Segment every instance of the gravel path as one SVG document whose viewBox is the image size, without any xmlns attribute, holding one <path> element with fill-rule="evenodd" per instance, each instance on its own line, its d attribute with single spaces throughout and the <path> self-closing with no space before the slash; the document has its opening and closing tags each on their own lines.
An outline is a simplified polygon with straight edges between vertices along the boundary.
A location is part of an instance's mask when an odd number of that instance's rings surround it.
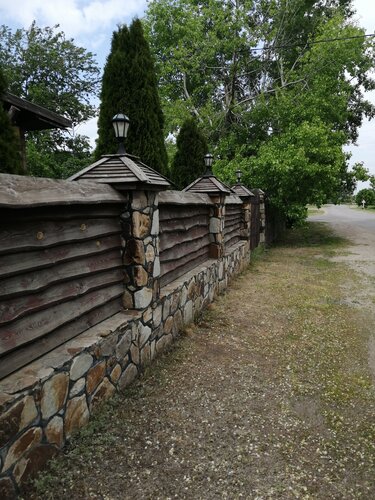
<svg viewBox="0 0 375 500">
<path fill-rule="evenodd" d="M 361 288 L 357 275 L 348 272 L 347 263 L 332 261 L 342 257 L 346 246 L 322 228 L 293 232 L 284 244 L 266 253 L 233 283 L 228 293 L 220 297 L 196 327 L 189 328 L 174 349 L 155 364 L 134 387 L 105 406 L 89 426 L 39 480 L 37 492 L 28 492 L 25 498 L 87 499 L 235 499 L 239 498 L 260 499 L 369 499 L 375 497 L 374 473 L 375 469 L 375 395 L 367 360 L 368 329 L 375 325 L 362 319 L 362 309 L 347 301 L 347 290 L 356 295 Z"/>
</svg>

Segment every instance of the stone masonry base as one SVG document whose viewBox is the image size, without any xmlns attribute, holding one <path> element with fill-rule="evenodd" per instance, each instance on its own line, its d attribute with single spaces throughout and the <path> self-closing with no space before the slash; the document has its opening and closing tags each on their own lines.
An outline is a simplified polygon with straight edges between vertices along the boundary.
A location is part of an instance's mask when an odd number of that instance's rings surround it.
<svg viewBox="0 0 375 500">
<path fill-rule="evenodd" d="M 126 310 L 111 317 L 6 378 L 0 382 L 0 496 L 2 500 L 15 498 L 20 488 L 57 453 L 77 430 L 86 424 L 98 404 L 131 383 L 138 375 L 142 367 L 148 364 L 173 341 L 182 329 L 194 319 L 214 298 L 226 288 L 231 277 L 246 268 L 250 257 L 248 242 L 243 241 L 233 245 L 222 259 L 208 261 L 163 288 L 157 301 L 143 311 Z"/>
</svg>

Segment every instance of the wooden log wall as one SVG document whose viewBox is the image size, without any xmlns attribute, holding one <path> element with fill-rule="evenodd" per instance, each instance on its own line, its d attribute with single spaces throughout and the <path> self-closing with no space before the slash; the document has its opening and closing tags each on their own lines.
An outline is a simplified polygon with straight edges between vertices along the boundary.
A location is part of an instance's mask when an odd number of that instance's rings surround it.
<svg viewBox="0 0 375 500">
<path fill-rule="evenodd" d="M 240 232 L 243 225 L 243 221 L 242 204 L 231 204 L 229 203 L 225 205 L 225 211 L 224 234 L 224 242 L 225 248 L 228 248 L 236 243 L 240 240 Z"/>
<path fill-rule="evenodd" d="M 49 206 L 26 208 L 1 208 L 0 235 L 0 378 L 25 365 L 47 352 L 121 310 L 122 306 L 123 280 L 120 233 L 121 229 L 119 216 L 124 206 L 120 203 L 89 204 L 87 205 Z"/>
<path fill-rule="evenodd" d="M 161 274 L 160 285 L 164 286 L 189 271 L 209 258 L 209 248 L 210 244 L 209 231 L 210 205 L 178 205 L 164 204 L 160 206 L 160 225 L 159 234 Z"/>
</svg>

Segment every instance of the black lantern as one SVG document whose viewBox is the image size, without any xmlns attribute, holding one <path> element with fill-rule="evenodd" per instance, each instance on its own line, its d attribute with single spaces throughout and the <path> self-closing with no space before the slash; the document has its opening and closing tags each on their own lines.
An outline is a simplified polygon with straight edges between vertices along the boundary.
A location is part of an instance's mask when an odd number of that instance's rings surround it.
<svg viewBox="0 0 375 500">
<path fill-rule="evenodd" d="M 213 155 L 209 153 L 207 153 L 204 157 L 205 167 L 206 165 L 206 171 L 205 176 L 210 176 L 214 175 L 212 173 Z"/>
<path fill-rule="evenodd" d="M 241 182 L 242 172 L 239 168 L 238 170 L 236 170 L 237 183 L 240 184 Z"/>
<path fill-rule="evenodd" d="M 118 113 L 113 117 L 112 122 L 114 129 L 116 137 L 119 143 L 117 154 L 125 154 L 125 150 L 124 141 L 127 136 L 130 120 L 126 115 L 122 113 Z"/>
</svg>

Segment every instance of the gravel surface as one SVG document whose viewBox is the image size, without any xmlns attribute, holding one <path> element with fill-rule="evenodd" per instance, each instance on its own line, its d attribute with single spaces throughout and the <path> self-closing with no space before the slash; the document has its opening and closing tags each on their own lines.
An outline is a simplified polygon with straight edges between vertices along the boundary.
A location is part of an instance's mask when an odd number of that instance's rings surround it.
<svg viewBox="0 0 375 500">
<path fill-rule="evenodd" d="M 37 481 L 37 490 L 29 490 L 24 498 L 87 499 L 208 499 L 229 498 L 271 499 L 275 498 L 328 499 L 375 498 L 375 431 L 375 394 L 368 363 L 368 332 L 375 327 L 370 316 L 363 314 L 369 303 L 358 307 L 346 299 L 350 288 L 352 297 L 362 289 L 359 275 L 348 271 L 347 264 L 331 260 L 346 252 L 345 244 L 317 223 L 310 228 L 291 232 L 287 241 L 258 258 L 210 308 L 198 324 L 188 329 L 172 350 L 156 362 L 133 387 L 104 406 L 90 424 Z"/>
</svg>

